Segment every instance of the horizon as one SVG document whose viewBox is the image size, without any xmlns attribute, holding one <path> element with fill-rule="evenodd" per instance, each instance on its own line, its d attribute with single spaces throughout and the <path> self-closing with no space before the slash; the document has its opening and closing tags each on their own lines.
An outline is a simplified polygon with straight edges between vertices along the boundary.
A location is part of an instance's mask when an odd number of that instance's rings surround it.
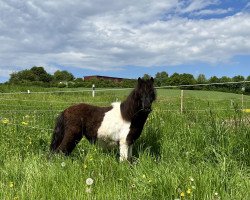
<svg viewBox="0 0 250 200">
<path fill-rule="evenodd" d="M 105 5 L 95 0 L 83 2 L 76 0 L 32 2 L 12 2 L 4 0 L 0 4 L 0 29 L 1 35 L 0 40 L 1 44 L 0 51 L 0 84 L 9 80 L 9 74 L 36 66 L 43 66 L 48 73 L 52 74 L 57 70 L 67 70 L 76 77 L 95 75 L 128 78 L 137 78 L 147 74 L 154 77 L 157 72 L 165 71 L 170 75 L 174 73 L 188 73 L 196 77 L 200 74 L 204 74 L 208 78 L 214 76 L 220 77 L 226 76 L 231 78 L 238 75 L 246 77 L 250 75 L 250 2 L 243 0 L 236 1 L 230 0 L 191 0 L 187 1 L 169 0 L 160 0 L 156 2 L 141 0 L 134 2 L 108 0 Z"/>
</svg>

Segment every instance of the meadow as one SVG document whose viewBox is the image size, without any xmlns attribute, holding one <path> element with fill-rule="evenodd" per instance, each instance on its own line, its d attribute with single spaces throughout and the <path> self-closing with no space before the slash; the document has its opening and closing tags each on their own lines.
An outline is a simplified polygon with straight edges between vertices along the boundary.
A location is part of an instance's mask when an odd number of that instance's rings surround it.
<svg viewBox="0 0 250 200">
<path fill-rule="evenodd" d="M 30 89 L 32 94 L 0 94 L 0 199 L 53 199 L 57 200 L 86 199 L 108 200 L 113 199 L 133 199 L 137 200 L 164 199 L 170 200 L 179 199 L 216 200 L 220 199 L 231 200 L 250 199 L 250 113 L 241 111 L 242 101 L 242 95 L 236 94 L 207 91 L 184 91 L 183 114 L 180 113 L 180 90 L 168 89 L 158 89 L 157 101 L 153 104 L 153 110 L 145 125 L 141 137 L 136 141 L 133 151 L 133 163 L 119 162 L 117 150 L 104 150 L 98 146 L 89 144 L 86 139 L 82 140 L 70 156 L 54 155 L 49 154 L 49 146 L 56 116 L 65 108 L 76 103 L 85 102 L 101 106 L 109 105 L 115 101 L 122 101 L 131 90 L 97 91 L 94 99 L 89 91 L 82 91 L 85 89 L 63 89 L 69 92 L 43 93 L 32 93 L 32 91 L 54 91 L 59 89 L 45 89 L 35 87 Z M 27 88 L 14 88 L 5 86 L 0 88 L 1 92 L 27 91 Z M 250 96 L 244 96 L 243 108 L 250 108 Z"/>
</svg>

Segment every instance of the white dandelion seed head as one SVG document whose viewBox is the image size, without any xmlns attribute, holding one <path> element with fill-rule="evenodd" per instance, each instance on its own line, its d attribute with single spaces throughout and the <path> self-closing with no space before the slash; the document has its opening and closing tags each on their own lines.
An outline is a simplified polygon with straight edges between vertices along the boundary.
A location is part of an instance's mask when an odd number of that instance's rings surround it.
<svg viewBox="0 0 250 200">
<path fill-rule="evenodd" d="M 214 192 L 216 193 L 213 195 L 218 196 L 218 192 Z"/>
<path fill-rule="evenodd" d="M 194 180 L 194 178 L 192 177 L 190 177 L 190 181 L 193 182 Z"/>
<path fill-rule="evenodd" d="M 61 164 L 62 167 L 65 167 L 66 165 L 65 161 L 64 163 L 63 161 Z"/>
<path fill-rule="evenodd" d="M 93 180 L 92 178 L 87 178 L 86 180 L 86 184 L 90 186 L 91 185 L 92 185 L 94 181 Z"/>
</svg>

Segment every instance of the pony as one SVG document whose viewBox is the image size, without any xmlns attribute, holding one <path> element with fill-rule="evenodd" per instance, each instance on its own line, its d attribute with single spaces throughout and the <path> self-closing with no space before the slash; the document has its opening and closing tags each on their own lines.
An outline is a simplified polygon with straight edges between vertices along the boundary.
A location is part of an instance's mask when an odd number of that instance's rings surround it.
<svg viewBox="0 0 250 200">
<path fill-rule="evenodd" d="M 151 78 L 146 80 L 138 78 L 136 86 L 123 102 L 115 102 L 110 105 L 112 106 L 102 107 L 82 103 L 71 106 L 66 109 L 58 116 L 52 137 L 50 148 L 51 152 L 61 152 L 66 155 L 69 155 L 82 138 L 84 135 L 90 143 L 96 143 L 96 141 L 100 141 L 108 146 L 119 145 L 119 161 L 129 160 L 130 161 L 132 157 L 132 145 L 140 136 L 148 116 L 152 110 L 151 107 L 156 98 L 156 92 L 153 85 L 155 79 Z"/>
</svg>

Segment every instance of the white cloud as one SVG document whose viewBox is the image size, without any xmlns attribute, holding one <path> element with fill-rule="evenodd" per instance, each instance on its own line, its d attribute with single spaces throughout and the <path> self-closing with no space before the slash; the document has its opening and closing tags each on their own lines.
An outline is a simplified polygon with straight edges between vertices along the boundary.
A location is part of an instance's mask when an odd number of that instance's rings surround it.
<svg viewBox="0 0 250 200">
<path fill-rule="evenodd" d="M 154 1 L 148 0 L 126 1 L 102 0 L 90 0 L 82 1 L 78 0 L 48 1 L 33 0 L 29 1 L 1 0 L 0 5 L 0 63 L 1 77 L 5 73 L 4 69 L 8 68 L 9 72 L 18 69 L 23 69 L 34 65 L 43 66 L 52 73 L 60 66 L 66 66 L 99 70 L 110 70 L 119 69 L 123 66 L 144 66 L 149 67 L 154 66 L 182 64 L 199 61 L 212 63 L 225 62 L 236 55 L 250 54 L 250 13 L 244 12 L 219 19 L 190 19 L 181 16 L 186 13 L 203 16 L 208 15 L 220 14 L 232 11 L 229 9 L 205 9 L 211 5 L 219 5 L 222 1 L 214 0 L 195 0 L 191 1 L 165 0 Z"/>
<path fill-rule="evenodd" d="M 221 2 L 218 0 L 189 0 L 185 1 L 181 1 L 180 6 L 180 12 L 183 13 L 188 13 L 200 10 L 206 8 L 207 6 L 219 4 Z"/>
<path fill-rule="evenodd" d="M 9 76 L 13 71 L 12 70 L 4 69 L 0 69 L 0 77 L 4 77 L 5 78 L 9 77 Z"/>
<path fill-rule="evenodd" d="M 231 8 L 227 8 L 229 9 L 215 9 L 211 10 L 213 9 L 208 9 L 202 10 L 192 13 L 192 15 L 199 16 L 215 15 L 220 15 L 229 13 L 233 11 L 233 9 Z"/>
</svg>

